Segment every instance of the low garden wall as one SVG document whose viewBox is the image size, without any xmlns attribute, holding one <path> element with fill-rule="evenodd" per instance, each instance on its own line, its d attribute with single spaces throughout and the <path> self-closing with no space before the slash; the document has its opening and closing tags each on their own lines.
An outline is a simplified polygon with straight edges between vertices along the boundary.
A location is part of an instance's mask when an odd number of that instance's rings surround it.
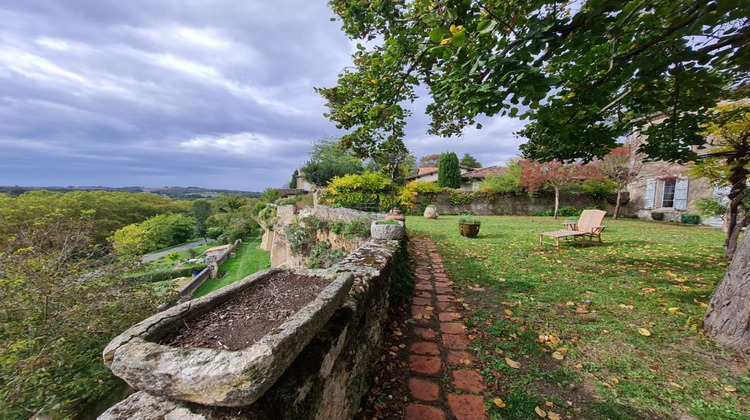
<svg viewBox="0 0 750 420">
<path fill-rule="evenodd" d="M 530 196 L 526 194 L 511 195 L 485 194 L 478 192 L 470 192 L 450 193 L 444 192 L 434 195 L 423 195 L 418 197 L 417 202 L 413 210 L 414 214 L 422 214 L 427 205 L 434 204 L 438 212 L 444 214 L 459 214 L 465 212 L 470 212 L 480 215 L 528 215 L 554 209 L 554 194 L 545 192 Z M 581 195 L 560 194 L 560 206 L 569 206 L 581 209 L 597 204 L 605 204 L 593 201 L 589 197 Z"/>
</svg>

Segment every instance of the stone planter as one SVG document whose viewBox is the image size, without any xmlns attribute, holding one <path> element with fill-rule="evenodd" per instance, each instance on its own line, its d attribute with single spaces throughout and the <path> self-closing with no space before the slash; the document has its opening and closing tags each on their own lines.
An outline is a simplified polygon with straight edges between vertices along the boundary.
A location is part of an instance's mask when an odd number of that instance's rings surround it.
<svg viewBox="0 0 750 420">
<path fill-rule="evenodd" d="M 459 223 L 459 232 L 462 236 L 470 238 L 476 238 L 479 232 L 481 224 L 477 223 Z"/>
<path fill-rule="evenodd" d="M 132 327 L 111 341 L 103 352 L 104 363 L 118 376 L 134 388 L 157 396 L 215 406 L 242 406 L 252 404 L 277 380 L 346 298 L 353 283 L 352 274 L 342 274 L 325 287 L 316 298 L 254 344 L 242 350 L 233 351 L 205 348 L 186 348 L 164 345 L 159 343 L 176 332 L 186 323 L 222 304 L 247 287 L 267 280 L 280 271 L 274 269 L 257 273 L 201 298 L 186 302 L 150 317 Z"/>
<path fill-rule="evenodd" d="M 398 224 L 377 224 L 378 221 L 373 221 L 370 228 L 371 234 L 372 239 L 380 239 L 399 240 L 404 237 L 405 230 L 403 222 L 397 221 Z"/>
</svg>

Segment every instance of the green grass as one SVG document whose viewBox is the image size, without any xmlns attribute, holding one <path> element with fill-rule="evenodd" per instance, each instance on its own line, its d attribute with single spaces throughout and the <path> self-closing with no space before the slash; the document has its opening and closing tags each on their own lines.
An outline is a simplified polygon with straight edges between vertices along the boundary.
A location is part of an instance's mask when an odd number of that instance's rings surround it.
<svg viewBox="0 0 750 420">
<path fill-rule="evenodd" d="M 508 405 L 503 409 L 487 403 L 493 419 L 534 418 L 537 404 L 570 419 L 622 419 L 671 418 L 689 415 L 697 419 L 744 418 L 749 412 L 746 397 L 750 389 L 745 363 L 702 334 L 701 323 L 710 294 L 729 265 L 722 257 L 723 235 L 719 229 L 654 222 L 605 219 L 604 245 L 583 247 L 565 243 L 559 250 L 539 244 L 539 232 L 562 229 L 560 222 L 547 217 L 481 217 L 482 225 L 477 240 L 459 236 L 456 216 L 442 216 L 437 221 L 411 216 L 407 221 L 409 235 L 429 236 L 436 243 L 468 315 L 467 325 L 477 337 L 472 346 L 479 356 L 480 370 L 490 385 L 497 384 L 497 390 L 486 393 L 490 401 L 498 396 Z M 522 369 L 512 369 L 505 361 L 506 356 L 522 364 Z M 643 337 L 637 329 L 646 328 L 652 335 Z M 554 350 L 565 356 L 561 361 L 552 357 Z M 479 285 L 486 291 L 470 290 Z"/>
<path fill-rule="evenodd" d="M 220 273 L 224 275 L 216 279 L 209 279 L 195 291 L 194 297 L 201 297 L 220 288 L 233 283 L 244 278 L 249 275 L 270 267 L 270 261 L 268 252 L 259 249 L 260 239 L 254 239 L 240 245 L 237 250 L 235 258 L 226 260 L 219 268 Z"/>
</svg>

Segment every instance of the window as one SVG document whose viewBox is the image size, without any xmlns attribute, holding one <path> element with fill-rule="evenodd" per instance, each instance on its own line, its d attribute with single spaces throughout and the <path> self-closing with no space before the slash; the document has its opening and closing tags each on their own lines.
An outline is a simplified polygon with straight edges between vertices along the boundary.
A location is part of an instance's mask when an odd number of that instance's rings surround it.
<svg viewBox="0 0 750 420">
<path fill-rule="evenodd" d="M 674 207 L 675 192 L 676 186 L 676 180 L 665 180 L 663 186 L 662 203 L 662 207 L 665 207 L 669 208 Z"/>
</svg>

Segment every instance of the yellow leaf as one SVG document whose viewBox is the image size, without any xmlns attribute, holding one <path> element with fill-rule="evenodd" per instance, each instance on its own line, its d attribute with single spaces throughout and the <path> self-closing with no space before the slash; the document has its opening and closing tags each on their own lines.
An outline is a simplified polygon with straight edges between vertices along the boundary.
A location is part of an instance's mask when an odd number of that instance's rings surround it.
<svg viewBox="0 0 750 420">
<path fill-rule="evenodd" d="M 512 310 L 506 309 L 504 311 L 507 316 L 512 316 L 513 314 Z"/>
<path fill-rule="evenodd" d="M 684 389 L 684 386 L 674 382 L 670 382 L 670 386 L 671 384 L 672 386 L 680 389 Z"/>
<path fill-rule="evenodd" d="M 557 351 L 564 355 L 566 355 L 568 350 L 564 347 L 561 347 L 557 349 Z"/>
<path fill-rule="evenodd" d="M 421 314 L 417 314 L 412 318 L 419 320 L 423 318 L 423 315 Z"/>
<path fill-rule="evenodd" d="M 539 407 L 537 407 L 539 406 L 535 407 L 535 411 L 538 416 L 542 418 L 545 418 L 547 415 L 547 413 Z"/>
<path fill-rule="evenodd" d="M 429 311 L 433 311 L 434 309 L 434 307 L 428 306 L 427 307 L 426 305 L 425 310 Z"/>
<path fill-rule="evenodd" d="M 498 408 L 502 408 L 506 407 L 506 405 L 502 399 L 500 398 L 495 398 L 493 401 L 493 402 Z"/>
<path fill-rule="evenodd" d="M 572 301 L 568 301 L 567 303 L 566 301 L 566 306 L 575 306 L 575 303 Z"/>
<path fill-rule="evenodd" d="M 431 319 L 430 315 L 423 315 L 423 319 L 427 320 Z"/>
<path fill-rule="evenodd" d="M 556 351 L 552 353 L 552 357 L 557 360 L 562 360 L 564 359 L 564 355 L 557 351 Z"/>
<path fill-rule="evenodd" d="M 398 331 L 394 331 L 394 335 L 398 336 L 402 336 L 403 334 L 402 332 L 397 330 Z"/>
<path fill-rule="evenodd" d="M 445 38 L 447 39 L 443 39 L 440 43 L 440 45 L 446 45 L 451 42 L 451 38 Z"/>
<path fill-rule="evenodd" d="M 548 418 L 551 420 L 560 420 L 560 416 L 559 415 L 555 413 L 550 411 L 549 413 L 548 411 Z"/>
<path fill-rule="evenodd" d="M 638 333 L 644 336 L 651 336 L 651 332 L 647 329 L 643 328 L 638 328 Z"/>
<path fill-rule="evenodd" d="M 668 312 L 672 313 L 672 314 L 676 313 L 679 309 L 678 307 L 670 307 L 669 309 L 668 307 Z"/>
<path fill-rule="evenodd" d="M 734 387 L 730 385 L 728 385 L 724 387 L 724 390 L 728 392 L 736 392 L 737 389 Z"/>
<path fill-rule="evenodd" d="M 619 384 L 620 383 L 619 379 L 615 378 L 617 377 L 613 377 L 609 379 L 611 380 L 610 381 L 615 384 Z"/>
<path fill-rule="evenodd" d="M 506 357 L 505 360 L 508 365 L 512 368 L 516 369 L 520 369 L 521 368 L 521 364 L 518 362 Z"/>
</svg>

